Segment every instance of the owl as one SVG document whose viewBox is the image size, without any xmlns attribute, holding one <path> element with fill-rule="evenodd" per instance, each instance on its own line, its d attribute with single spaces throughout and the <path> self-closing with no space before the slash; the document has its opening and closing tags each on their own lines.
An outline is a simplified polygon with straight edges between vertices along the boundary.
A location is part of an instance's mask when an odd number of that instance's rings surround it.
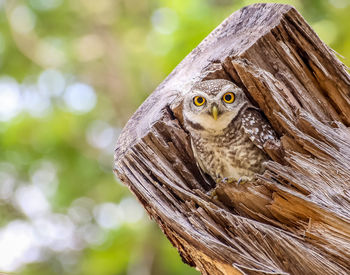
<svg viewBox="0 0 350 275">
<path fill-rule="evenodd" d="M 198 165 L 203 172 L 208 175 L 217 182 L 229 179 L 238 183 L 252 179 L 256 173 L 261 173 L 265 170 L 263 163 L 269 159 L 269 158 L 263 150 L 264 143 L 269 140 L 276 140 L 276 134 L 258 109 L 252 105 L 242 90 L 233 83 L 227 80 L 219 79 L 215 80 L 209 80 L 195 83 L 190 91 L 185 95 L 183 103 L 183 115 L 185 128 L 190 134 L 192 149 Z"/>
</svg>

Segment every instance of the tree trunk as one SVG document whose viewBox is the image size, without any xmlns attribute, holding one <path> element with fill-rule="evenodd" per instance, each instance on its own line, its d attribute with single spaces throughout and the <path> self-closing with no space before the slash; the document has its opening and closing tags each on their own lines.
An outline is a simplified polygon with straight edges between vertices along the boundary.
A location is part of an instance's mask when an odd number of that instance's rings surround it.
<svg viewBox="0 0 350 275">
<path fill-rule="evenodd" d="M 170 241 L 178 250 L 183 260 L 206 274 L 350 274 L 350 78 L 345 66 L 335 57 L 334 52 L 323 43 L 295 9 L 290 6 L 277 4 L 256 4 L 237 11 L 228 18 L 194 49 L 174 70 L 140 107 L 127 124 L 119 138 L 115 156 L 115 172 L 137 197 L 149 214 L 159 225 Z M 194 160 L 187 132 L 183 128 L 181 110 L 181 99 L 195 81 L 224 78 L 232 81 L 242 88 L 256 105 L 262 110 L 280 138 L 280 144 L 267 144 L 264 148 L 271 158 L 264 175 L 258 175 L 255 181 L 239 186 L 227 184 L 215 186 L 203 180 Z M 207 192 L 215 187 L 218 199 L 211 198 Z"/>
</svg>

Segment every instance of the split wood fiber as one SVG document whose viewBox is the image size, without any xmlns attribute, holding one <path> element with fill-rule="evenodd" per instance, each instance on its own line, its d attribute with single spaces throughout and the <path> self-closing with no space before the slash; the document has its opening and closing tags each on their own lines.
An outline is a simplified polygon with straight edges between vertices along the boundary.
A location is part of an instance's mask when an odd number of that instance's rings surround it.
<svg viewBox="0 0 350 275">
<path fill-rule="evenodd" d="M 350 78 L 346 68 L 336 57 L 333 51 L 324 44 L 296 10 L 292 6 L 277 4 L 256 4 L 242 9 L 231 15 L 192 51 L 157 88 L 130 119 L 119 138 L 115 154 L 115 172 L 137 197 L 152 219 L 156 221 L 171 242 L 178 250 L 183 260 L 206 274 L 350 274 Z M 255 181 L 239 186 L 224 184 L 216 186 L 202 178 L 193 158 L 188 133 L 183 129 L 181 111 L 181 98 L 197 80 L 227 78 L 242 88 L 256 105 L 262 110 L 280 138 L 280 144 L 266 144 L 265 150 L 271 157 L 264 175 L 258 175 Z M 217 200 L 209 196 L 208 191 L 216 187 Z"/>
</svg>

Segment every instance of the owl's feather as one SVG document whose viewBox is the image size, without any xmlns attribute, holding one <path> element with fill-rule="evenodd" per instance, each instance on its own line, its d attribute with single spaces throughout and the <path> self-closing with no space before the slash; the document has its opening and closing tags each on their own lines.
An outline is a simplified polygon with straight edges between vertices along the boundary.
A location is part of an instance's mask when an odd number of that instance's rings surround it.
<svg viewBox="0 0 350 275">
<path fill-rule="evenodd" d="M 242 117 L 242 128 L 249 138 L 259 149 L 263 149 L 264 144 L 269 140 L 277 141 L 277 137 L 275 132 L 270 125 L 263 116 L 259 109 L 253 107 L 249 107 L 243 112 Z"/>
<path fill-rule="evenodd" d="M 196 149 L 194 148 L 192 140 L 191 141 L 191 146 L 194 156 L 194 157 L 196 160 L 196 164 L 199 169 L 199 171 L 202 177 L 207 183 L 208 186 L 212 186 L 213 184 L 213 177 L 212 179 L 206 170 L 205 167 L 200 158 L 201 157 L 198 157 Z"/>
</svg>

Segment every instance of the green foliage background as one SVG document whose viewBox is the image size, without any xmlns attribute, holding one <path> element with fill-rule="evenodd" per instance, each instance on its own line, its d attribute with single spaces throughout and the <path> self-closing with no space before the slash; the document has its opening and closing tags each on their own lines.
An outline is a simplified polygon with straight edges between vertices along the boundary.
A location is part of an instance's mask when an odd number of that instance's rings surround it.
<svg viewBox="0 0 350 275">
<path fill-rule="evenodd" d="M 1 0 L 0 5 L 0 231 L 0 270 L 17 274 L 113 274 L 152 275 L 198 274 L 198 272 L 182 263 L 180 257 L 153 222 L 148 219 L 126 187 L 120 184 L 112 173 L 113 161 L 113 146 L 123 125 L 141 103 L 187 54 L 223 20 L 234 11 L 255 1 L 223 0 L 46 0 L 11 1 Z M 295 6 L 328 45 L 345 57 L 350 57 L 350 2 L 346 0 L 303 0 L 297 1 L 280 1 Z M 72 88 L 77 83 L 84 85 L 80 94 L 83 106 L 79 105 L 80 98 L 69 99 Z"/>
</svg>

